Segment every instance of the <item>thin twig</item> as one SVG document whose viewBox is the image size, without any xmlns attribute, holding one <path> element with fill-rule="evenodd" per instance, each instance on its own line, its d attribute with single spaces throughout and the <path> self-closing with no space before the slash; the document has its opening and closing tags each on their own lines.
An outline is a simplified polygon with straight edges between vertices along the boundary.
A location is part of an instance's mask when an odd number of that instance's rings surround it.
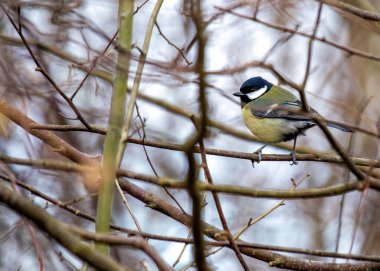
<svg viewBox="0 0 380 271">
<path fill-rule="evenodd" d="M 186 249 L 189 243 L 185 243 L 182 248 L 177 258 L 174 262 L 172 266 L 173 266 L 173 268 L 178 264 L 182 256 L 183 256 Z M 188 234 L 187 239 L 189 239 L 192 233 L 190 228 Z"/>
<path fill-rule="evenodd" d="M 97 193 L 93 193 L 91 194 L 86 194 L 77 198 L 72 198 L 72 199 L 62 203 L 62 206 L 68 206 L 83 201 L 92 197 L 95 197 L 99 194 Z M 54 206 L 56 205 L 51 205 Z"/>
<path fill-rule="evenodd" d="M 310 112 L 310 108 L 307 101 L 305 93 L 306 86 L 310 75 L 311 64 L 313 55 L 313 44 L 315 40 L 319 24 L 320 24 L 320 20 L 322 13 L 323 5 L 324 4 L 320 3 L 318 8 L 317 15 L 315 23 L 312 34 L 309 40 L 308 46 L 307 59 L 304 78 L 302 83 L 300 87 L 301 91 L 300 96 L 302 104 L 303 110 L 306 112 Z"/>
<path fill-rule="evenodd" d="M 286 198 L 283 198 L 273 207 L 266 212 L 255 219 L 250 219 L 247 224 L 239 233 L 234 236 L 234 239 L 238 239 L 247 229 L 258 222 L 263 219 L 278 208 L 284 205 L 284 203 L 286 200 Z M 298 183 L 294 182 L 292 188 L 291 187 L 290 191 L 295 191 L 295 189 L 301 185 L 310 175 L 308 174 L 306 174 Z"/>
<path fill-rule="evenodd" d="M 92 62 L 86 74 L 79 84 L 78 86 L 72 95 L 69 99 L 72 102 L 74 98 L 77 94 L 91 73 L 99 63 L 100 63 L 107 51 L 114 42 L 119 32 L 118 29 L 110 40 L 107 45 L 101 53 L 100 55 L 96 56 L 94 60 Z"/>
<path fill-rule="evenodd" d="M 359 203 L 356 212 L 358 215 L 356 219 L 354 224 L 352 238 L 349 250 L 349 254 L 351 254 L 353 249 L 354 244 L 359 229 L 359 225 L 361 224 L 364 213 L 364 204 L 369 192 L 368 186 L 368 180 L 370 173 L 373 169 L 372 167 L 368 169 L 370 170 L 369 171 L 366 176 L 365 183 L 366 181 L 366 186 L 363 192 L 361 193 Z M 379 145 L 379 141 L 375 141 L 375 147 L 373 147 L 371 151 L 371 155 L 372 157 L 376 157 L 378 153 Z M 380 118 L 378 122 L 378 128 L 380 132 Z"/>
<path fill-rule="evenodd" d="M 339 252 L 339 245 L 340 243 L 343 224 L 343 212 L 345 205 L 346 198 L 346 194 L 343 194 L 341 198 L 339 206 L 338 223 L 336 237 L 335 252 Z M 365 97 L 359 104 L 358 106 L 359 112 L 364 112 L 370 102 L 372 97 Z M 355 136 L 351 134 L 348 149 L 349 154 L 351 154 L 351 152 L 354 148 L 355 144 Z M 362 118 L 358 114 L 354 121 L 355 125 L 358 126 L 361 124 Z M 348 169 L 345 174 L 345 183 L 349 182 L 350 174 L 350 170 Z"/>
<path fill-rule="evenodd" d="M 284 205 L 286 198 L 283 198 L 283 199 L 270 209 L 255 219 L 249 219 L 248 223 L 233 237 L 233 241 L 239 239 L 241 235 L 253 225 L 260 221 L 280 207 Z M 297 183 L 293 182 L 293 185 L 290 191 L 294 191 L 309 175 L 307 174 L 307 175 Z M 209 252 L 207 256 L 213 255 L 222 250 L 222 247 L 219 248 Z"/>
<path fill-rule="evenodd" d="M 138 11 L 150 0 L 145 0 L 141 5 L 137 6 L 134 12 L 134 14 L 138 13 Z"/>
<path fill-rule="evenodd" d="M 44 270 L 44 260 L 43 255 L 40 244 L 39 240 L 37 239 L 36 232 L 34 228 L 30 222 L 26 219 L 24 219 L 24 223 L 26 224 L 26 228 L 27 227 L 29 232 L 34 246 L 38 261 L 39 265 L 39 270 L 42 271 Z"/>
<path fill-rule="evenodd" d="M 139 111 L 139 108 L 137 103 L 137 101 L 135 105 L 136 107 L 136 112 L 142 126 L 143 135 L 141 136 L 140 132 L 137 128 L 138 135 L 139 133 L 140 138 L 142 138 L 142 142 L 145 142 L 146 138 L 145 126 L 145 122 L 142 117 Z M 142 144 L 145 155 L 150 166 L 152 170 L 156 177 L 160 177 L 159 176 L 155 168 L 154 167 L 152 162 L 148 154 L 148 152 L 145 144 Z M 162 187 L 167 194 L 184 213 L 186 213 L 185 211 L 175 197 L 170 192 L 165 186 Z"/>
<path fill-rule="evenodd" d="M 6 15 L 16 31 L 22 40 L 25 46 L 37 67 L 36 71 L 42 72 L 41 73 L 50 83 L 54 88 L 62 97 L 65 100 L 75 113 L 77 117 L 86 128 L 90 129 L 90 126 L 85 120 L 78 109 L 70 99 L 61 89 L 57 84 L 42 66 L 39 61 L 36 57 L 33 51 L 27 42 L 22 32 L 22 29 L 17 27 L 17 25 L 3 5 L 4 4 L 0 2 L 0 6 Z"/>
<path fill-rule="evenodd" d="M 306 85 L 310 74 L 311 62 L 312 60 L 313 44 L 316 39 L 316 35 L 317 31 L 319 25 L 322 12 L 323 5 L 320 1 L 316 21 L 314 27 L 313 32 L 309 40 L 308 49 L 306 69 L 304 79 L 302 84 L 300 87 L 300 96 L 302 103 L 303 110 L 306 112 L 310 112 L 310 108 L 308 105 L 305 92 Z M 360 171 L 348 156 L 339 143 L 333 136 L 326 126 L 325 122 L 319 119 L 315 119 L 316 124 L 318 125 L 332 146 L 338 153 L 347 166 L 351 171 L 358 179 L 359 181 L 363 181 L 365 177 L 364 173 Z"/>
<path fill-rule="evenodd" d="M 40 242 L 37 237 L 36 234 L 34 227 L 29 220 L 23 217 L 22 221 L 26 226 L 30 235 L 31 240 L 38 260 L 39 266 L 39 271 L 43 271 L 44 269 L 44 259 L 42 253 Z M 12 190 L 17 193 L 20 193 L 18 189 L 16 176 L 12 170 L 6 165 L 1 165 L 1 167 L 8 176 L 11 184 Z"/>
<path fill-rule="evenodd" d="M 47 233 L 75 255 L 91 264 L 91 265 L 99 270 L 117 270 L 121 271 L 130 270 L 128 267 L 122 266 L 110 257 L 97 251 L 91 246 L 81 241 L 78 236 L 73 234 L 64 227 L 63 224 L 39 207 L 23 196 L 11 190 L 3 184 L 0 184 L 0 201 L 20 214 L 31 220 L 40 228 Z"/>
<path fill-rule="evenodd" d="M 123 245 L 126 245 L 140 249 L 146 253 L 155 263 L 160 271 L 168 271 L 172 270 L 170 267 L 160 256 L 147 241 L 140 237 L 126 238 L 123 241 Z M 92 240 L 98 242 L 103 242 L 108 244 L 112 244 L 112 241 L 116 241 L 115 244 L 117 244 L 118 236 L 107 234 L 98 234 L 91 232 L 85 230 L 79 227 L 76 227 L 72 225 L 66 224 L 67 230 L 72 232 L 87 240 Z"/>
<path fill-rule="evenodd" d="M 192 63 L 187 58 L 184 52 L 184 49 L 181 49 L 178 47 L 167 38 L 161 30 L 160 26 L 159 26 L 157 21 L 156 20 L 155 25 L 160 35 L 166 40 L 168 44 L 176 49 L 185 61 L 188 66 L 190 66 Z"/>
<path fill-rule="evenodd" d="M 218 194 L 214 191 L 210 194 L 212 194 L 217 210 L 221 223 L 223 228 L 226 233 L 228 241 L 230 242 L 231 246 L 235 253 L 240 263 L 244 270 L 249 270 L 249 268 L 242 256 L 238 248 L 230 231 L 225 217 L 223 211 Z M 203 139 L 201 138 L 199 142 L 201 153 L 202 164 L 206 179 L 206 180 L 209 184 L 213 184 L 211 173 L 208 166 Z"/>
<path fill-rule="evenodd" d="M 373 21 L 378 22 L 380 21 L 380 13 L 375 12 L 361 9 L 356 7 L 352 5 L 339 0 L 316 0 L 318 1 L 345 11 L 355 15 L 364 19 Z"/>
<path fill-rule="evenodd" d="M 301 31 L 294 29 L 288 28 L 282 25 L 272 23 L 250 16 L 244 14 L 238 13 L 232 10 L 234 8 L 227 8 L 216 6 L 216 8 L 220 10 L 234 15 L 246 19 L 251 20 L 269 27 L 283 32 L 294 33 L 301 36 L 309 38 L 312 36 L 306 32 Z M 378 62 L 380 62 L 380 57 L 371 54 L 366 52 L 361 51 L 357 49 L 342 45 L 333 41 L 329 40 L 324 37 L 315 37 L 315 39 L 321 42 L 348 53 L 354 55 L 371 60 Z"/>
<path fill-rule="evenodd" d="M 122 200 L 135 224 L 139 232 L 142 232 L 142 229 L 137 219 L 129 205 L 127 200 L 122 189 L 121 188 L 117 179 L 115 179 L 115 185 L 118 191 L 120 196 L 121 196 Z"/>
</svg>

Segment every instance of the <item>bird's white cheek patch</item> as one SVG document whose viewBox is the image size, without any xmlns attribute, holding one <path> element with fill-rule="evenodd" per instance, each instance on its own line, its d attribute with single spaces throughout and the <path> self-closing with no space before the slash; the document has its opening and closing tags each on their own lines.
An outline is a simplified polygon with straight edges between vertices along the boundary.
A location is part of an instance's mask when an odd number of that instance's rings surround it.
<svg viewBox="0 0 380 271">
<path fill-rule="evenodd" d="M 263 95 L 267 90 L 267 86 L 265 86 L 256 91 L 249 93 L 246 94 L 249 99 L 252 100 L 256 99 Z"/>
</svg>

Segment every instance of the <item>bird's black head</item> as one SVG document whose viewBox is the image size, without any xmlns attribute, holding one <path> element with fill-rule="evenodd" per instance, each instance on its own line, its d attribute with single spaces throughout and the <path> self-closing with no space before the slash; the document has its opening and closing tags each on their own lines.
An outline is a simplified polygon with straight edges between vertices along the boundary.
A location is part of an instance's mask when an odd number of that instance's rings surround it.
<svg viewBox="0 0 380 271">
<path fill-rule="evenodd" d="M 240 90 L 241 93 L 246 94 L 252 92 L 257 91 L 263 88 L 267 87 L 268 91 L 272 86 L 272 84 L 266 80 L 261 77 L 252 77 L 244 82 L 241 87 Z"/>
<path fill-rule="evenodd" d="M 273 84 L 272 84 L 266 80 L 261 77 L 252 77 L 244 82 L 241 87 L 239 92 L 234 93 L 233 95 L 238 96 L 240 97 L 242 102 L 247 103 L 254 100 L 258 98 L 264 94 L 269 90 L 272 88 Z"/>
</svg>

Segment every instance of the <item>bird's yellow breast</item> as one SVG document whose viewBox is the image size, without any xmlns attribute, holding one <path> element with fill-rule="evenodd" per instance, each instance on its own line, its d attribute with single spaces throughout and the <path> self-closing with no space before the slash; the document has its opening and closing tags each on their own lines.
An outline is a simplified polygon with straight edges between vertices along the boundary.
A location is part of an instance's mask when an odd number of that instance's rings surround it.
<svg viewBox="0 0 380 271">
<path fill-rule="evenodd" d="M 259 118 L 253 115 L 250 108 L 249 104 L 246 104 L 243 108 L 242 112 L 244 121 L 249 130 L 260 139 L 266 142 L 271 143 L 276 143 L 281 142 L 286 140 L 284 135 L 289 133 L 289 127 L 287 127 L 287 123 L 284 119 L 266 118 Z"/>
</svg>

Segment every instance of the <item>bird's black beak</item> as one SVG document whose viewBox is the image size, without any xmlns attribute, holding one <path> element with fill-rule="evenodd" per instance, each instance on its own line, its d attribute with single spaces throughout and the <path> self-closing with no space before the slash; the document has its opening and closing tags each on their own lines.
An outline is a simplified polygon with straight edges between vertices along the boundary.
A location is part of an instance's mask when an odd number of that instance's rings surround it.
<svg viewBox="0 0 380 271">
<path fill-rule="evenodd" d="M 244 94 L 240 92 L 236 92 L 232 94 L 235 96 L 236 96 L 240 97 L 244 95 Z"/>
</svg>

